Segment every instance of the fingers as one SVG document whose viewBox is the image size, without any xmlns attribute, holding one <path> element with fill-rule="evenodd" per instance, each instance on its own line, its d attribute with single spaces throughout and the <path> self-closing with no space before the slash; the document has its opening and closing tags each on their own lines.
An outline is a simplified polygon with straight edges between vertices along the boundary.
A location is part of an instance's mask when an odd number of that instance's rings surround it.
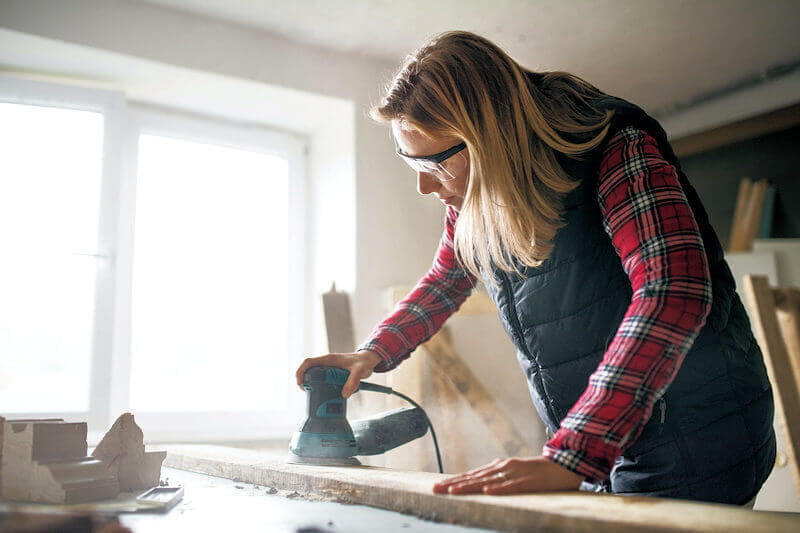
<svg viewBox="0 0 800 533">
<path fill-rule="evenodd" d="M 347 398 L 357 390 L 359 385 L 359 381 L 368 377 L 372 374 L 373 369 L 380 360 L 379 356 L 373 352 L 369 351 L 363 351 L 354 353 L 334 353 L 316 357 L 307 358 L 302 362 L 296 371 L 296 381 L 298 386 L 302 388 L 302 384 L 305 372 L 310 368 L 314 366 L 329 366 L 341 368 L 349 371 L 350 375 L 342 389 L 342 397 Z"/>
<path fill-rule="evenodd" d="M 302 384 L 304 377 L 305 372 L 310 368 L 314 366 L 318 366 L 324 363 L 319 362 L 327 356 L 319 356 L 321 357 L 306 358 L 301 364 L 296 371 L 296 382 L 298 386 L 302 388 Z"/>
<path fill-rule="evenodd" d="M 509 482 L 506 476 L 503 472 L 493 471 L 460 480 L 449 485 L 446 492 L 449 494 L 472 494 L 484 492 L 487 487 L 504 484 Z"/>
<path fill-rule="evenodd" d="M 433 488 L 434 493 L 444 494 L 445 493 L 459 494 L 468 493 L 462 491 L 469 490 L 496 477 L 500 472 L 505 462 L 498 459 L 489 464 L 459 475 L 453 476 L 435 484 Z M 477 490 L 473 492 L 481 492 Z"/>
<path fill-rule="evenodd" d="M 443 480 L 433 486 L 433 492 L 439 494 L 470 494 L 481 493 L 495 495 L 529 492 L 578 490 L 583 477 L 543 457 L 515 458 L 504 460 L 497 460 L 487 466 Z"/>
<path fill-rule="evenodd" d="M 375 365 L 373 362 L 367 360 L 364 355 L 358 354 L 352 354 L 356 357 L 352 358 L 355 362 L 349 367 L 350 375 L 342 389 L 341 393 L 343 398 L 347 399 L 358 389 L 360 381 L 370 376 Z"/>
<path fill-rule="evenodd" d="M 500 480 L 501 482 L 488 484 L 482 487 L 483 494 L 494 495 L 514 494 L 522 492 L 532 492 L 536 490 L 535 479 L 526 477 L 509 480 Z"/>
<path fill-rule="evenodd" d="M 351 370 L 350 375 L 348 379 L 342 389 L 341 393 L 342 397 L 346 399 L 350 397 L 358 388 L 361 377 Z"/>
</svg>

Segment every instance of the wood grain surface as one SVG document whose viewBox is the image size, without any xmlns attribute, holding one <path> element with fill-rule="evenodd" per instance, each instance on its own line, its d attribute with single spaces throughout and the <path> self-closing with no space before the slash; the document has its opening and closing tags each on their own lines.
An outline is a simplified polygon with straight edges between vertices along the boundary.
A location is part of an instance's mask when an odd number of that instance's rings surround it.
<svg viewBox="0 0 800 533">
<path fill-rule="evenodd" d="M 176 468 L 297 492 L 306 498 L 372 506 L 437 521 L 508 531 L 641 532 L 800 532 L 800 517 L 794 514 L 752 511 L 732 506 L 695 503 L 664 499 L 575 492 L 508 496 L 450 496 L 433 494 L 431 490 L 433 483 L 447 476 L 433 473 L 400 471 L 374 467 L 324 467 L 287 464 L 275 456 L 256 451 L 206 445 L 176 445 L 164 447 L 168 453 L 165 465 Z"/>
</svg>

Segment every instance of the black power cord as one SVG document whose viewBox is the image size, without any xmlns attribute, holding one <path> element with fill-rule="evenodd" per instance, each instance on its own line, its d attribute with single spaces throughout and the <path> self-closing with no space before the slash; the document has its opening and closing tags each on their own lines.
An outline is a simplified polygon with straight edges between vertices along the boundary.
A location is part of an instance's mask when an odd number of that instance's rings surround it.
<svg viewBox="0 0 800 533">
<path fill-rule="evenodd" d="M 395 391 L 391 393 L 405 400 L 410 403 L 415 407 L 419 408 L 424 416 L 431 433 L 433 440 L 439 472 L 443 474 L 443 469 L 441 457 L 437 438 L 431 422 L 428 416 L 422 407 L 406 395 Z"/>
<path fill-rule="evenodd" d="M 405 400 L 421 411 L 430 430 L 433 440 L 439 471 L 440 473 L 444 474 L 438 441 L 432 424 L 427 414 L 421 406 L 409 397 L 401 393 L 395 391 L 389 387 L 368 382 L 360 381 L 358 390 L 366 390 L 395 395 Z"/>
</svg>

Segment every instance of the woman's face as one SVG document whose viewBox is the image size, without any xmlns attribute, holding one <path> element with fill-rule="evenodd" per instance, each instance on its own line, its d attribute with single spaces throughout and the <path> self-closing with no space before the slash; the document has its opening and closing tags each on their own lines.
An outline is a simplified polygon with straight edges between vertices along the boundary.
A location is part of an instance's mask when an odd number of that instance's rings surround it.
<svg viewBox="0 0 800 533">
<path fill-rule="evenodd" d="M 419 193 L 425 195 L 433 193 L 445 204 L 460 210 L 465 199 L 469 178 L 469 154 L 467 149 L 464 149 L 437 164 L 441 170 L 415 170 L 417 177 L 417 188 Z M 403 128 L 399 120 L 393 120 L 391 124 L 394 137 L 397 145 L 404 155 L 415 157 L 426 156 L 441 153 L 461 143 L 461 139 L 452 137 L 442 138 L 429 138 L 416 130 Z M 431 164 L 426 166 L 436 167 L 437 165 Z"/>
</svg>

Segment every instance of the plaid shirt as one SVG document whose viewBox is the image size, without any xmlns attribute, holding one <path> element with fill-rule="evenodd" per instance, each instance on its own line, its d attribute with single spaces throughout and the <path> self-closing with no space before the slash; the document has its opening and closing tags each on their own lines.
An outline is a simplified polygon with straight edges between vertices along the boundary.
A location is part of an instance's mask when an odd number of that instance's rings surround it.
<svg viewBox="0 0 800 533">
<path fill-rule="evenodd" d="M 598 196 L 604 226 L 631 282 L 633 299 L 599 366 L 589 378 L 589 385 L 561 423 L 560 430 L 544 445 L 543 456 L 591 480 L 607 479 L 616 458 L 638 438 L 656 403 L 672 381 L 705 320 L 711 307 L 711 280 L 700 233 L 678 179 L 676 169 L 662 157 L 654 138 L 630 126 L 616 134 L 608 143 L 599 171 Z M 447 212 L 444 232 L 432 268 L 386 320 L 379 324 L 361 348 L 375 351 L 383 359 L 375 371 L 386 371 L 398 365 L 419 344 L 431 337 L 470 294 L 476 280 L 459 266 L 453 248 L 453 235 L 458 213 L 450 207 Z"/>
</svg>

